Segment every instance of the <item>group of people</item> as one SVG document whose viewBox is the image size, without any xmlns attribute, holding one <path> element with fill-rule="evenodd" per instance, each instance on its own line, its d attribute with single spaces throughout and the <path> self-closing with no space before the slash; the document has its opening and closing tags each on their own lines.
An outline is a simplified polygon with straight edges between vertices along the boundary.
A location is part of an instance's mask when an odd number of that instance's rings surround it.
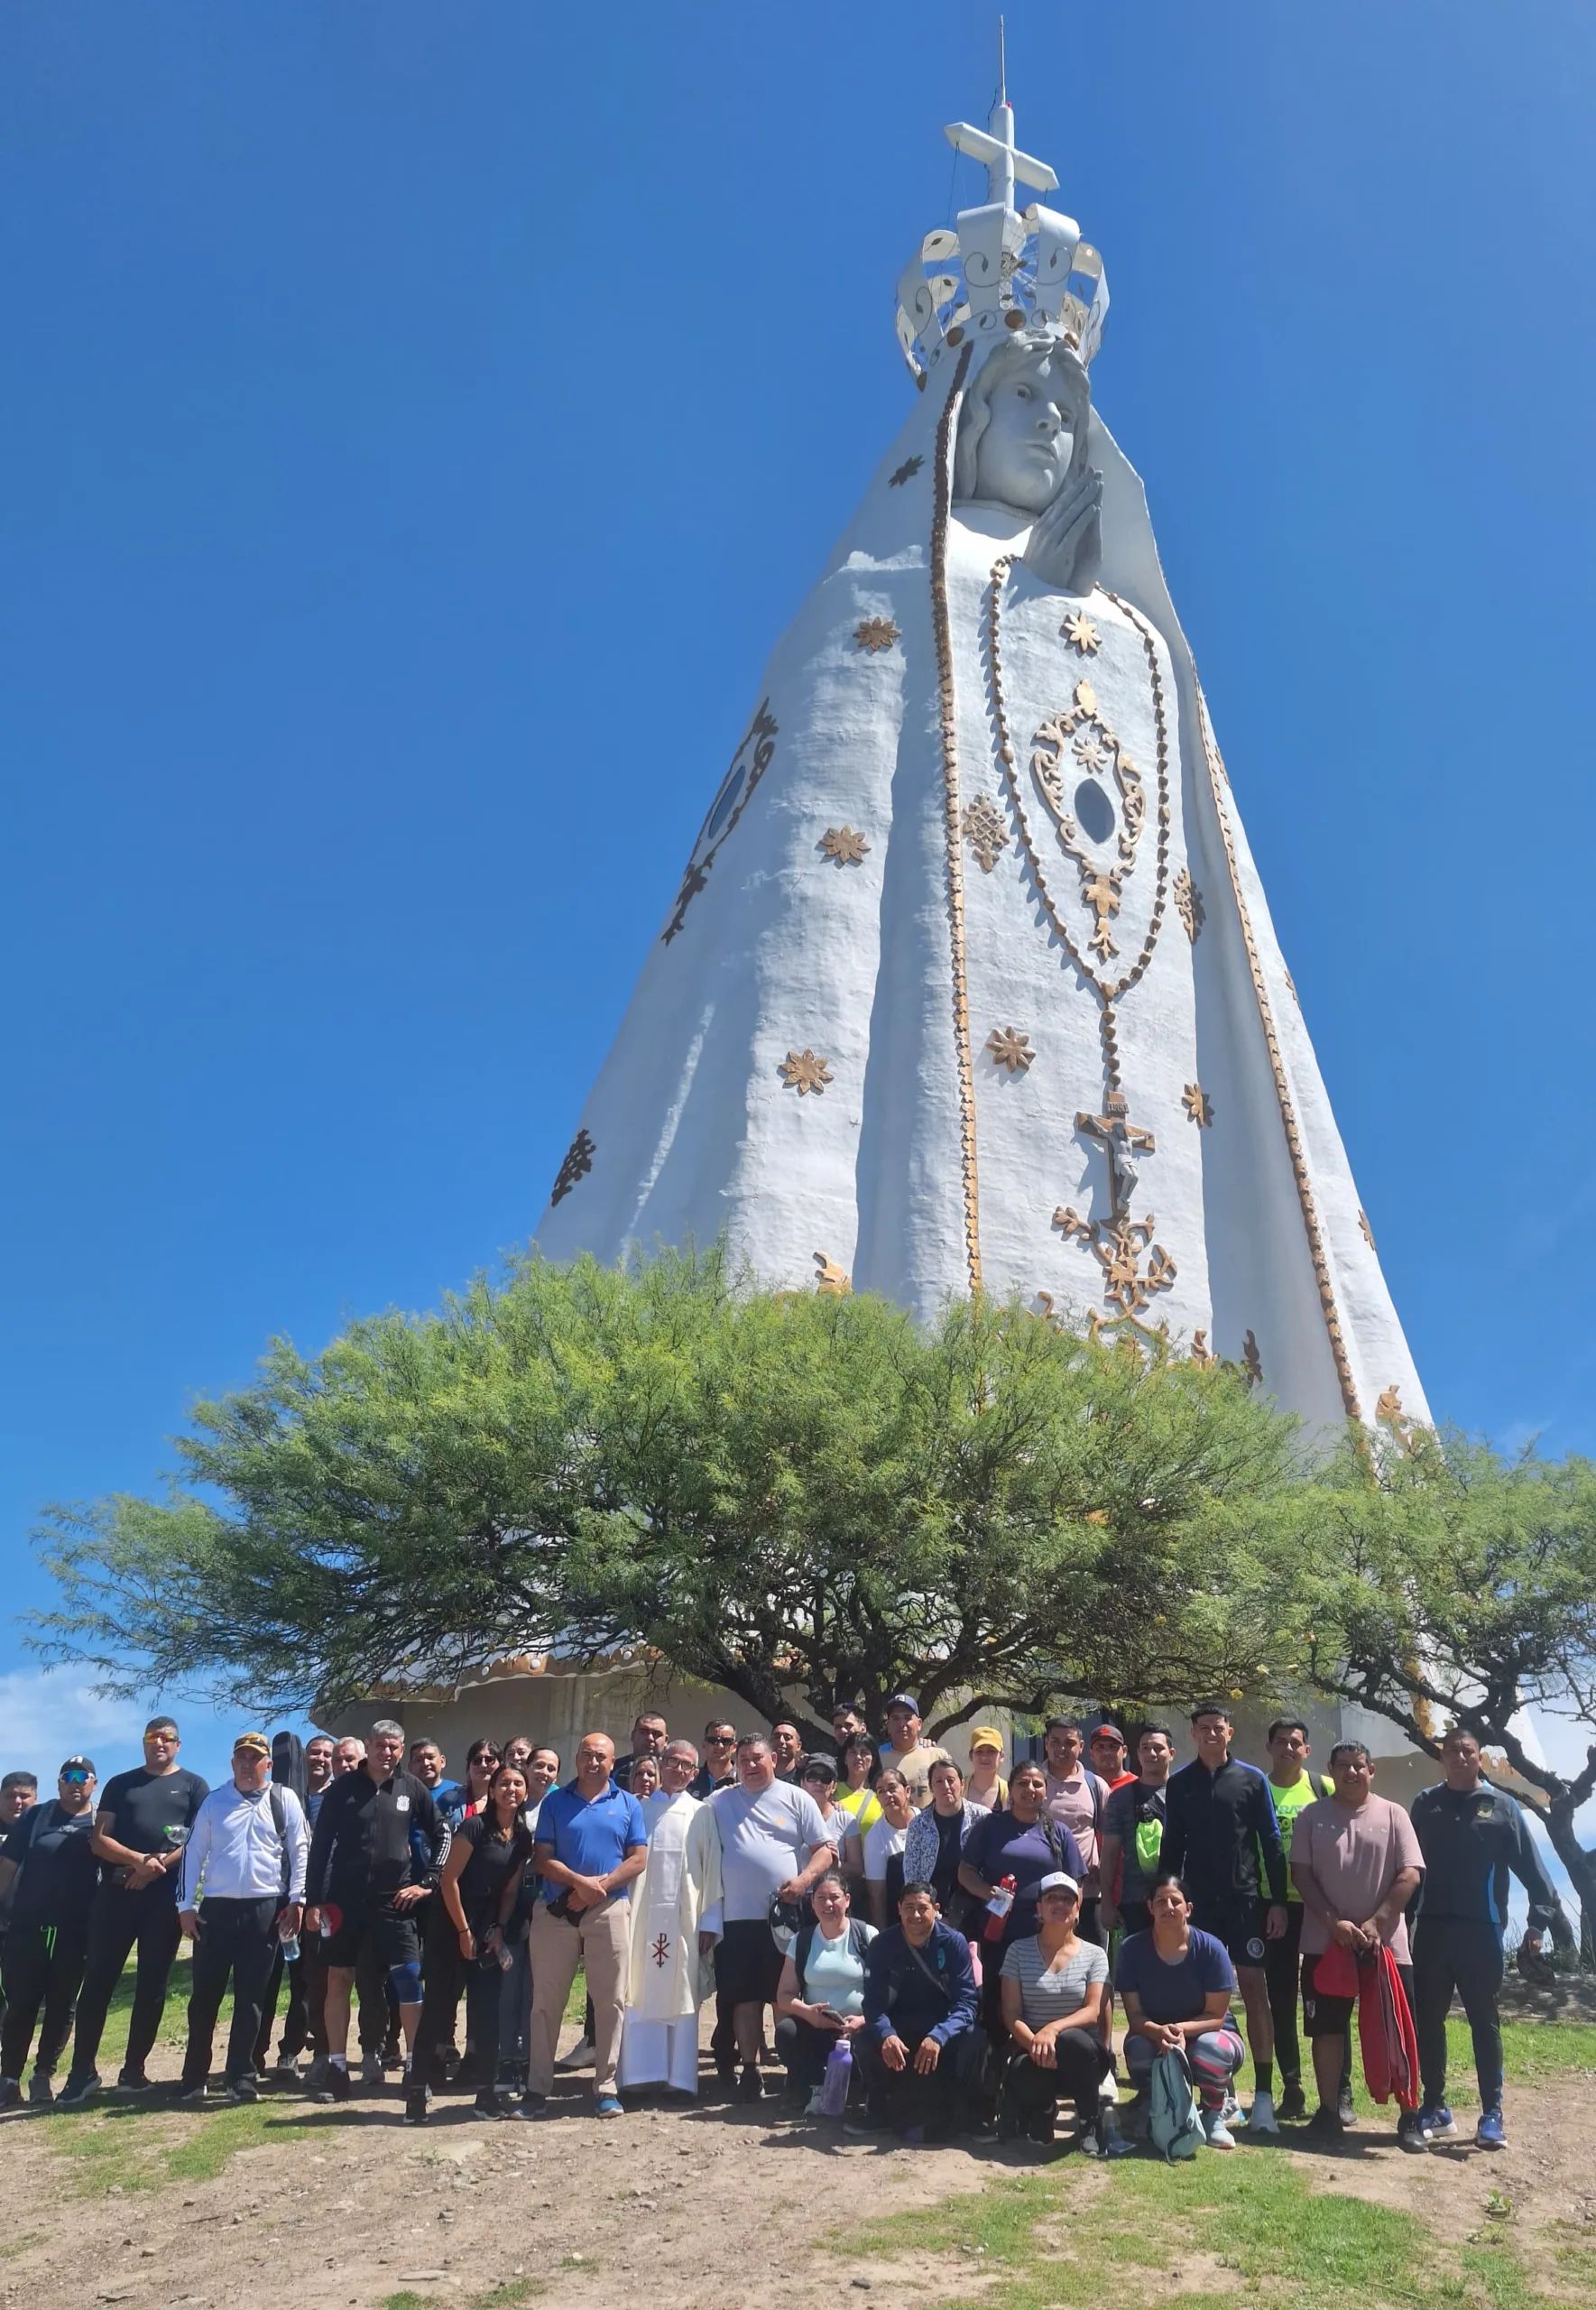
<svg viewBox="0 0 1596 2310">
<path fill-rule="evenodd" d="M 1039 1758 L 1005 1766 L 999 1728 L 972 1729 L 969 1773 L 925 1735 L 914 1697 L 893 1696 L 879 1742 L 852 1705 L 835 1710 L 832 1749 L 807 1749 L 796 1723 L 752 1733 L 713 1719 L 698 1748 L 650 1712 L 638 1716 L 625 1758 L 602 1732 L 582 1737 L 567 1779 L 557 1751 L 529 1740 L 473 1743 L 457 1783 L 439 1746 L 381 1718 L 363 1741 L 241 1733 L 221 1788 L 180 1767 L 178 1726 L 163 1715 L 145 1728 L 143 1766 L 97 1787 L 90 1759 L 67 1759 L 50 1800 L 20 1771 L 0 1782 L 0 2108 L 27 2101 L 82 2105 L 103 2087 L 97 2064 L 113 1990 L 136 1951 L 135 1987 L 118 2092 L 143 2095 L 180 1940 L 194 1944 L 180 2102 L 205 2103 L 222 1998 L 234 1998 L 221 2084 L 231 2101 L 255 2100 L 263 2077 L 331 2103 L 352 2097 L 351 2025 L 366 2090 L 400 2071 L 406 2122 L 425 2124 L 438 2092 L 466 2091 L 485 2119 L 555 2115 L 555 2073 L 592 2066 L 594 2114 L 619 2118 L 626 2093 L 698 2094 L 700 2008 L 715 2000 L 711 2057 L 724 2093 L 753 2102 L 771 2090 L 772 2048 L 793 2111 L 910 2139 L 964 2131 L 1050 2141 L 1062 2115 L 1083 2148 L 1113 2158 L 1146 2128 L 1154 2084 L 1177 2071 L 1207 2144 L 1233 2147 L 1238 2072 L 1251 2054 L 1250 2135 L 1299 2120 L 1331 2136 L 1351 2126 L 1352 2001 L 1379 1959 L 1410 2008 L 1424 2092 L 1398 2129 L 1406 2148 L 1455 2137 L 1446 2097 L 1446 2016 L 1455 1992 L 1471 2026 L 1483 2147 L 1505 2141 L 1498 2002 L 1509 1871 L 1528 1890 L 1531 1945 L 1553 1925 L 1558 1903 L 1516 1804 L 1486 1783 L 1473 1737 L 1453 1729 L 1441 1746 L 1442 1779 L 1406 1810 L 1373 1793 L 1374 1760 L 1361 1742 L 1342 1741 L 1315 1774 L 1305 1726 L 1288 1717 L 1269 1726 L 1267 1770 L 1234 1756 L 1232 1716 L 1217 1704 L 1192 1713 L 1193 1760 L 1179 1767 L 1169 1725 L 1139 1725 L 1133 1754 L 1117 1725 L 1050 1719 Z M 578 1969 L 587 1991 L 583 2041 L 561 2061 L 558 2044 Z M 1296 2023 L 1300 2001 L 1317 2107 L 1309 2114 Z M 275 2062 L 269 2039 L 287 1991 Z"/>
</svg>

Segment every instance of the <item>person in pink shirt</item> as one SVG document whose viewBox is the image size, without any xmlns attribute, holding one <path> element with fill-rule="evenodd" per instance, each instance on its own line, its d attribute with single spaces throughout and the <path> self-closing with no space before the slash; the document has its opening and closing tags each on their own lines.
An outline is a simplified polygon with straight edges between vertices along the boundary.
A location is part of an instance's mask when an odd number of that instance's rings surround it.
<svg viewBox="0 0 1596 2310">
<path fill-rule="evenodd" d="M 1328 1763 L 1334 1793 L 1307 1805 L 1296 1816 L 1290 1854 L 1291 1875 L 1304 1903 L 1302 1990 L 1305 2028 L 1311 2043 L 1320 2104 L 1308 2130 L 1339 2136 L 1345 2129 L 1337 2104 L 1344 2047 L 1352 2016 L 1352 1998 L 1319 1993 L 1315 1977 L 1320 1958 L 1336 1945 L 1361 1958 L 1385 1944 L 1390 1949 L 1410 2003 L 1412 1982 L 1406 1913 L 1423 1876 L 1423 1856 L 1416 1831 L 1403 1806 L 1371 1794 L 1375 1766 L 1365 1745 L 1345 1741 L 1332 1748 Z M 1398 2135 L 1404 2148 L 1425 2148 L 1417 2111 L 1404 2111 Z"/>
<path fill-rule="evenodd" d="M 1080 1938 L 1101 1945 L 1102 1937 L 1098 1915 L 1100 1892 L 1099 1848 L 1102 1816 L 1109 1792 L 1106 1782 L 1084 1763 L 1084 1737 L 1079 1721 L 1069 1717 L 1053 1717 L 1047 1721 L 1044 1735 L 1047 1814 L 1073 1834 L 1086 1871 L 1076 1931 Z"/>
</svg>

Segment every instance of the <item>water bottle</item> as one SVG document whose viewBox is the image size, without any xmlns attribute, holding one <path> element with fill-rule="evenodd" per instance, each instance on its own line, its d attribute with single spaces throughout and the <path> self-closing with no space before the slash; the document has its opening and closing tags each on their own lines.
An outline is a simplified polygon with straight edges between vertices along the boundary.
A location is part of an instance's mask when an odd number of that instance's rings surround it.
<svg viewBox="0 0 1596 2310">
<path fill-rule="evenodd" d="M 845 2111 L 853 2074 L 853 2057 L 846 2035 L 838 2038 L 829 2055 L 821 2088 L 821 2108 L 823 2115 L 831 2119 L 840 2119 Z"/>
<path fill-rule="evenodd" d="M 989 1914 L 983 1928 L 983 1939 L 995 1943 L 1001 1939 L 1009 1916 L 1014 1905 L 1018 1880 L 1011 1875 L 1006 1875 L 999 1882 L 986 1904 Z"/>
<path fill-rule="evenodd" d="M 298 1935 L 280 1936 L 281 1952 L 285 1964 L 292 1964 L 298 1961 L 300 1955 L 300 1942 Z"/>
</svg>

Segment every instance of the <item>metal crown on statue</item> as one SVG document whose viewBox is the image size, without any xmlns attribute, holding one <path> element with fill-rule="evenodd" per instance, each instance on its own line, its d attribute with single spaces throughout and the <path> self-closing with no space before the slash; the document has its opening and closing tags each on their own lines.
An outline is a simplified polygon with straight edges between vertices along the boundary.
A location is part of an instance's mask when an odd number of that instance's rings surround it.
<svg viewBox="0 0 1596 2310">
<path fill-rule="evenodd" d="M 1084 364 L 1089 364 L 1098 346 L 1110 299 L 1101 257 L 1072 218 L 1037 203 L 1017 213 L 1013 193 L 1017 180 L 1042 192 L 1057 188 L 1053 169 L 1016 149 L 1012 107 L 1001 96 L 986 132 L 964 123 L 950 125 L 945 134 L 957 150 L 984 163 L 989 172 L 989 201 L 958 214 L 955 229 L 939 228 L 928 233 L 898 283 L 897 335 L 907 363 L 922 389 L 945 350 L 960 346 L 970 335 L 995 342 L 1001 329 L 1044 331 L 1060 336 Z"/>
</svg>

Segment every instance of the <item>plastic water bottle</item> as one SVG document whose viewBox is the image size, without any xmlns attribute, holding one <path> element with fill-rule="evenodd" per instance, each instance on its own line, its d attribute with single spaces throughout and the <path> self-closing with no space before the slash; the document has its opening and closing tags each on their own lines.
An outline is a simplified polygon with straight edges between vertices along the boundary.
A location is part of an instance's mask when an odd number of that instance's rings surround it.
<svg viewBox="0 0 1596 2310">
<path fill-rule="evenodd" d="M 1008 1918 L 1014 1906 L 1018 1880 L 1011 1875 L 1005 1875 L 998 1883 L 986 1904 L 988 1915 L 983 1929 L 983 1939 L 995 1943 L 1002 1938 Z"/>
<path fill-rule="evenodd" d="M 300 1943 L 299 1936 L 296 1935 L 280 1936 L 282 1955 L 286 1964 L 297 1962 L 300 1955 Z"/>
<path fill-rule="evenodd" d="M 832 2119 L 841 2118 L 845 2111 L 853 2073 L 853 2058 L 847 2037 L 838 2037 L 828 2057 L 821 2089 L 821 2107 L 824 2116 Z"/>
</svg>

